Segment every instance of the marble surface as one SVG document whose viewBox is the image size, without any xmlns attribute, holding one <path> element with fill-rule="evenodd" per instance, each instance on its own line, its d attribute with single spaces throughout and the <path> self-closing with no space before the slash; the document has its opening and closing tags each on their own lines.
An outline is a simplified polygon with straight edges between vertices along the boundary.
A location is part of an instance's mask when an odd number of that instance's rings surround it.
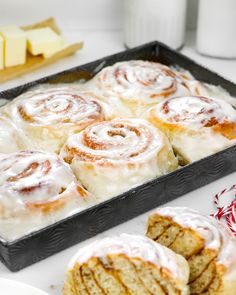
<svg viewBox="0 0 236 295">
<path fill-rule="evenodd" d="M 77 249 L 93 240 L 109 235 L 119 234 L 123 232 L 133 234 L 145 234 L 147 216 L 149 212 L 138 217 L 109 230 L 91 239 L 72 247 L 36 264 L 24 269 L 17 273 L 12 273 L 5 268 L 1 263 L 0 266 L 0 277 L 18 280 L 30 284 L 43 290 L 52 295 L 57 295 L 62 294 L 61 291 L 63 283 L 66 266 L 71 257 L 76 253 Z M 63 33 L 70 40 L 84 40 L 85 44 L 84 49 L 76 54 L 61 61 L 54 65 L 49 66 L 33 73 L 3 84 L 0 87 L 0 91 L 6 89 L 10 88 L 35 79 L 58 72 L 65 69 L 94 60 L 113 53 L 118 52 L 124 49 L 122 38 L 122 33 L 119 31 L 102 31 L 98 32 L 92 31 L 75 31 L 71 30 Z M 236 179 L 236 172 L 232 174 L 199 189 L 185 195 L 178 199 L 166 204 L 170 206 L 186 206 L 200 210 L 208 214 L 213 212 L 213 197 L 218 191 L 235 183 Z M 235 82 L 236 82 L 236 60 L 229 60 L 217 59 L 201 56 L 195 51 L 194 44 L 194 36 L 193 32 L 188 32 L 186 45 L 182 50 L 183 53 L 189 56 L 201 64 L 206 66 L 210 69 L 219 73 L 223 76 Z"/>
</svg>

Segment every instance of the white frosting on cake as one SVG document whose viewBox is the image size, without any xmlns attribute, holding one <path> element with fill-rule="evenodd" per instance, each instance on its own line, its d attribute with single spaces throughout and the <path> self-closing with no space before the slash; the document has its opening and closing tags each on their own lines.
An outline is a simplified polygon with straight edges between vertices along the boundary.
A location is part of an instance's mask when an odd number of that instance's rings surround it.
<svg viewBox="0 0 236 295">
<path fill-rule="evenodd" d="M 236 239 L 227 229 L 221 222 L 219 222 L 212 217 L 202 214 L 195 210 L 185 207 L 162 207 L 164 208 L 159 208 L 154 211 L 154 215 L 156 213 L 160 215 L 165 216 L 171 217 L 172 220 L 185 228 L 189 228 L 194 230 L 204 239 L 205 243 L 205 247 L 211 249 L 215 249 L 219 252 L 217 260 L 220 263 L 230 267 L 230 270 L 234 270 L 236 266 Z"/>
<path fill-rule="evenodd" d="M 72 269 L 76 263 L 82 264 L 88 261 L 90 258 L 95 257 L 99 258 L 107 264 L 107 255 L 116 254 L 124 254 L 128 257 L 133 258 L 139 258 L 147 262 L 151 262 L 159 268 L 165 268 L 169 270 L 174 278 L 174 279 L 179 280 L 183 283 L 187 285 L 188 279 L 189 271 L 187 263 L 183 257 L 174 253 L 174 252 L 163 246 L 154 242 L 150 239 L 142 236 L 122 234 L 121 236 L 108 237 L 101 240 L 98 240 L 85 247 L 80 249 L 70 262 L 68 268 Z"/>
<path fill-rule="evenodd" d="M 75 184 L 75 178 L 68 164 L 64 163 L 55 155 L 39 152 L 31 152 L 26 151 L 13 154 L 3 155 L 0 156 L 0 193 L 6 197 L 7 198 L 13 197 L 18 199 L 17 203 L 24 206 L 25 202 L 33 202 L 49 200 L 53 198 L 61 193 L 62 188 L 66 188 L 73 183 Z M 26 188 L 32 188 L 31 192 Z M 13 211 L 17 211 L 15 207 Z M 3 196 L 2 196 L 1 200 L 3 200 Z"/>
</svg>

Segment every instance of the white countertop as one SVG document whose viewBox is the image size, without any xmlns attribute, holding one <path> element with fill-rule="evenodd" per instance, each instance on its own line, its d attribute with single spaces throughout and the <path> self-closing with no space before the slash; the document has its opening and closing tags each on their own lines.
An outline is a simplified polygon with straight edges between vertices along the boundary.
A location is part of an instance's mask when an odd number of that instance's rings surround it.
<svg viewBox="0 0 236 295">
<path fill-rule="evenodd" d="M 145 226 L 148 214 L 148 212 L 130 221 L 109 230 L 93 238 L 61 252 L 34 265 L 22 270 L 17 273 L 12 273 L 5 268 L 1 263 L 0 266 L 0 277 L 18 280 L 32 285 L 46 291 L 52 295 L 57 295 L 62 294 L 61 292 L 64 276 L 64 271 L 69 260 L 74 255 L 78 248 L 88 243 L 93 240 L 101 237 L 107 235 L 122 233 L 145 234 Z M 66 58 L 58 63 L 44 68 L 33 73 L 3 84 L 0 87 L 0 91 L 43 77 L 75 66 L 89 62 L 102 57 L 108 55 L 124 50 L 122 39 L 122 33 L 119 31 L 102 31 L 98 32 L 90 31 L 71 31 L 64 32 L 65 36 L 72 40 L 84 40 L 85 44 L 84 49 L 73 56 Z M 213 195 L 222 189 L 236 183 L 236 172 L 232 174 L 217 181 L 185 195 L 167 204 L 173 206 L 188 206 L 202 211 L 208 214 L 213 211 Z M 194 34 L 190 31 L 187 36 L 187 41 L 186 46 L 181 51 L 201 64 L 206 66 L 210 69 L 217 72 L 236 83 L 236 60 L 227 60 L 210 58 L 199 55 L 194 48 Z"/>
</svg>

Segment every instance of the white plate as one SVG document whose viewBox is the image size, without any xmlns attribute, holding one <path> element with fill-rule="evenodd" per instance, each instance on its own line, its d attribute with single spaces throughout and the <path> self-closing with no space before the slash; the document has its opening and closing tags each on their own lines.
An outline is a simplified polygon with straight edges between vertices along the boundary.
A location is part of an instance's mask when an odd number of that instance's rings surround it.
<svg viewBox="0 0 236 295">
<path fill-rule="evenodd" d="M 3 295 L 45 295 L 50 295 L 36 288 L 26 284 L 20 282 L 7 279 L 0 278 L 0 294 Z"/>
</svg>

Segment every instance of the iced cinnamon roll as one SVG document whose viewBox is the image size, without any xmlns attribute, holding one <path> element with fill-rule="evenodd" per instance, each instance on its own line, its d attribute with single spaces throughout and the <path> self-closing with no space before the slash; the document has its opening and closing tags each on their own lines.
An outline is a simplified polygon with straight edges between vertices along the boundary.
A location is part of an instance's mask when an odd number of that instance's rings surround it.
<svg viewBox="0 0 236 295">
<path fill-rule="evenodd" d="M 150 215 L 148 222 L 147 236 L 159 243 L 169 248 L 187 259 L 190 267 L 190 276 L 189 283 L 191 294 L 222 295 L 234 295 L 236 288 L 236 239 L 231 232 L 229 232 L 225 226 L 211 217 L 204 215 L 197 211 L 183 207 L 166 207 L 159 208 Z"/>
<path fill-rule="evenodd" d="M 23 130 L 27 137 L 31 139 L 33 147 L 32 145 L 29 149 L 34 149 L 58 153 L 60 148 L 63 144 L 69 135 L 74 133 L 79 132 L 91 124 L 99 121 L 112 119 L 114 117 L 114 113 L 109 106 L 99 100 L 96 95 L 90 92 L 79 91 L 78 89 L 67 87 L 59 87 L 55 88 L 50 88 L 33 90 L 23 94 L 4 107 L 4 113 L 11 118 L 17 126 Z"/>
<path fill-rule="evenodd" d="M 88 127 L 80 133 L 69 137 L 60 154 L 63 159 L 70 164 L 77 177 L 86 188 L 103 200 L 117 195 L 129 189 L 173 170 L 177 167 L 177 161 L 174 155 L 171 147 L 165 135 L 145 120 L 137 119 L 113 119 L 115 120 L 101 122 Z"/>
<path fill-rule="evenodd" d="M 189 294 L 187 285 L 189 273 L 188 265 L 184 258 L 179 255 L 147 238 L 140 236 L 122 234 L 119 236 L 109 237 L 95 242 L 79 250 L 70 263 L 67 271 L 67 275 L 64 286 L 64 295 L 92 294 L 101 295 L 124 295 L 128 294 L 137 295 L 185 295 Z"/>
<path fill-rule="evenodd" d="M 132 60 L 130 61 L 120 62 L 105 68 L 94 77 L 88 84 L 92 89 L 96 89 L 106 100 L 111 103 L 118 100 L 125 106 L 131 110 L 134 116 L 138 116 L 149 107 L 156 104 L 165 99 L 170 97 L 177 96 L 189 95 L 190 93 L 188 88 L 185 84 L 183 79 L 176 73 L 168 67 L 159 63 L 139 60 Z"/>
<path fill-rule="evenodd" d="M 10 154 L 0 154 L 0 238 L 7 240 L 13 240 L 24 235 L 53 223 L 67 216 L 80 211 L 94 204 L 95 200 L 79 183 L 76 179 L 68 164 L 62 161 L 58 156 L 42 152 L 30 151 L 24 151 Z"/>
<path fill-rule="evenodd" d="M 230 104 L 222 100 L 214 98 L 199 96 L 187 96 L 183 97 L 179 97 L 171 98 L 157 105 L 149 110 L 147 114 L 148 120 L 154 124 L 158 128 L 162 130 L 168 137 L 174 149 L 179 156 L 182 163 L 184 164 L 192 162 L 217 152 L 235 143 L 236 135 L 236 112 Z"/>
</svg>

